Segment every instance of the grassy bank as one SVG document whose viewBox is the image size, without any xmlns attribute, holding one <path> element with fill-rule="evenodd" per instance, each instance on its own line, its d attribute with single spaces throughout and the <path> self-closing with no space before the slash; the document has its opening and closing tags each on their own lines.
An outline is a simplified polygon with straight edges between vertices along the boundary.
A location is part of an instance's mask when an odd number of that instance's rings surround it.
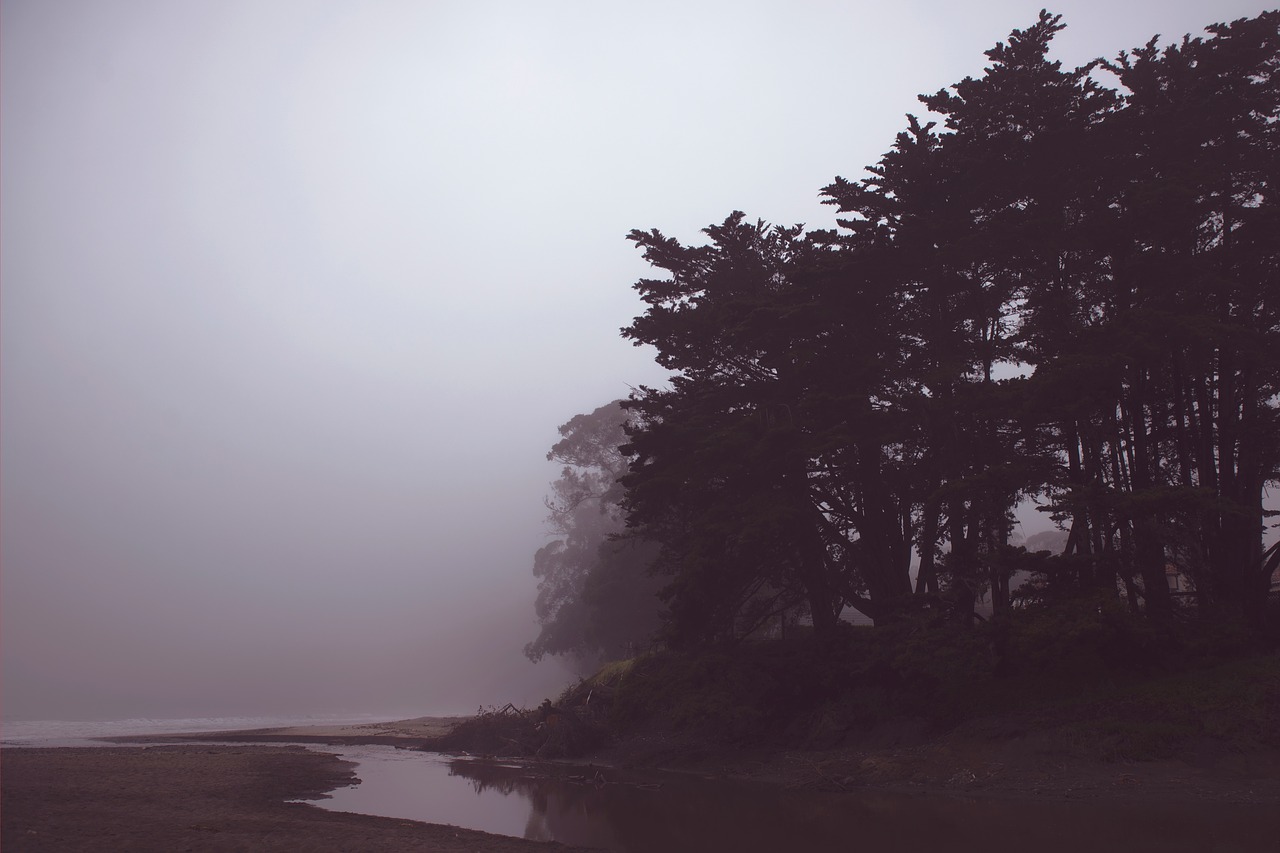
<svg viewBox="0 0 1280 853">
<path fill-rule="evenodd" d="M 923 619 L 877 628 L 846 626 L 824 643 L 810 637 L 753 641 L 689 651 L 663 651 L 608 665 L 537 709 L 489 709 L 456 729 L 438 749 L 570 759 L 643 742 L 671 745 L 665 754 L 701 749 L 724 755 L 751 749 L 829 751 L 933 743 L 960 738 L 992 744 L 1033 736 L 1053 750 L 1080 760 L 1106 762 L 1169 759 L 1196 752 L 1243 753 L 1256 749 L 1280 750 L 1280 654 L 1254 634 L 1180 620 L 1159 628 L 1102 602 L 1082 601 L 1073 607 L 1017 614 L 1000 622 L 968 627 Z"/>
<path fill-rule="evenodd" d="M 887 726 L 908 726 L 921 739 L 935 738 L 965 726 L 984 728 L 992 738 L 1049 730 L 1106 760 L 1168 758 L 1195 742 L 1212 739 L 1231 749 L 1280 746 L 1280 655 L 1254 644 L 1243 632 L 1204 629 L 1191 622 L 1157 628 L 1097 603 L 1083 602 L 1075 610 L 1025 615 L 972 629 L 920 621 L 884 628 L 847 628 L 826 644 L 809 640 L 750 642 L 692 653 L 664 652 L 633 661 L 612 691 L 608 719 L 615 735 L 679 734 L 726 745 L 821 749 L 855 744 Z"/>
</svg>

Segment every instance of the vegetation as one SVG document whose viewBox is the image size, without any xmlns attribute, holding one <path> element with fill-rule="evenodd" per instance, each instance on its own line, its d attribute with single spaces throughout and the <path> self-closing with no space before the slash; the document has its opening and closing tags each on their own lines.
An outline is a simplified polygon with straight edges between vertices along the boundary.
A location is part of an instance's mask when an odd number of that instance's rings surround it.
<svg viewBox="0 0 1280 853">
<path fill-rule="evenodd" d="M 1100 761 L 1169 758 L 1188 745 L 1214 739 L 1233 751 L 1280 747 L 1280 655 L 1246 655 L 1206 626 L 1171 634 L 1150 630 L 1150 623 L 1125 611 L 1076 610 L 1013 614 L 1011 630 L 988 623 L 969 629 L 943 624 L 931 627 L 900 622 L 889 628 L 842 626 L 825 647 L 801 640 L 740 643 L 695 651 L 666 650 L 635 660 L 608 698 L 607 721 L 616 737 L 658 735 L 692 738 L 704 744 L 818 749 L 856 744 L 882 730 L 908 723 L 922 741 L 955 732 L 983 738 L 1008 738 L 1033 732 L 1049 733 L 1059 746 Z"/>
<path fill-rule="evenodd" d="M 576 608 L 594 609 L 598 625 L 629 625 L 625 643 L 634 649 L 639 624 L 621 619 L 638 597 L 592 598 L 585 580 L 613 558 L 573 542 L 578 531 L 645 549 L 624 574 L 634 585 L 645 567 L 662 582 L 661 651 L 636 659 L 610 696 L 615 726 L 659 725 L 732 739 L 819 739 L 898 716 L 919 716 L 939 725 L 991 711 L 1194 675 L 1202 665 L 1277 647 L 1274 586 L 1280 547 L 1264 548 L 1265 488 L 1280 479 L 1280 11 L 1209 27 L 1209 36 L 1146 46 L 1069 71 L 1047 57 L 1061 18 L 1047 12 L 988 51 L 985 73 L 921 98 L 931 117 L 911 117 L 891 149 L 858 182 L 837 177 L 821 194 L 840 213 L 832 230 L 774 226 L 737 212 L 705 230 L 707 244 L 686 246 L 654 229 L 629 236 L 660 275 L 634 285 L 647 307 L 622 333 L 672 372 L 668 388 L 641 387 L 627 400 L 569 422 L 552 456 L 586 468 L 565 470 L 551 512 L 566 540 L 537 559 L 544 630 L 530 656 L 589 648 L 616 658 L 621 644 L 589 629 L 556 638 Z M 1209 719 L 1169 718 L 1163 735 L 1121 713 L 1105 738 L 1120 752 L 1158 752 Z M 1034 500 L 1067 536 L 1061 553 L 1029 552 L 1013 541 L 1014 509 Z M 582 458 L 569 451 L 581 432 L 601 439 Z M 1273 655 L 1264 666 L 1267 702 L 1277 698 Z M 876 626 L 854 629 L 840 618 L 852 607 Z M 590 428 L 606 410 L 625 437 Z"/>
<path fill-rule="evenodd" d="M 636 652 L 636 644 L 647 639 L 658 627 L 659 604 L 655 594 L 660 584 L 646 571 L 653 560 L 653 547 L 637 539 L 620 540 L 617 536 L 625 527 L 621 509 L 622 488 L 618 479 L 626 471 L 627 459 L 618 448 L 625 440 L 623 428 L 628 416 L 617 401 L 576 417 L 559 428 L 562 438 L 546 457 L 564 466 L 547 503 L 549 523 L 557 537 L 536 553 L 533 572 L 539 580 L 536 611 L 541 627 L 540 635 L 525 647 L 526 655 L 536 662 L 548 653 L 568 656 L 588 673 L 604 660 L 628 657 Z"/>
</svg>

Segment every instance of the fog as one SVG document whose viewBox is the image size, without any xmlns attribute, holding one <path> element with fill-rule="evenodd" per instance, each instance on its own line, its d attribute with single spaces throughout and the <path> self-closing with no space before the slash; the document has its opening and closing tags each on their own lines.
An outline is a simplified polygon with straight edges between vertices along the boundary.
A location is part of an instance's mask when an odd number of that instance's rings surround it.
<svg viewBox="0 0 1280 853">
<path fill-rule="evenodd" d="M 502 703 L 534 704 L 573 677 L 555 660 L 534 666 L 520 652 L 534 630 L 532 554 L 547 538 L 542 499 L 557 470 L 544 458 L 560 424 L 663 375 L 617 333 L 642 308 L 629 285 L 647 271 L 624 234 L 653 226 L 686 240 L 735 209 L 779 223 L 833 224 L 816 193 L 837 174 L 854 178 L 889 147 L 916 97 L 982 71 L 984 49 L 1034 20 L 1039 6 L 1020 2 L 477 2 L 273 0 L 6 0 L 0 7 L 0 486 L 1 706 L 6 719 L 255 714 L 442 714 Z M 1059 2 L 1068 25 L 1055 54 L 1067 64 L 1265 9 L 1259 2 Z"/>
</svg>

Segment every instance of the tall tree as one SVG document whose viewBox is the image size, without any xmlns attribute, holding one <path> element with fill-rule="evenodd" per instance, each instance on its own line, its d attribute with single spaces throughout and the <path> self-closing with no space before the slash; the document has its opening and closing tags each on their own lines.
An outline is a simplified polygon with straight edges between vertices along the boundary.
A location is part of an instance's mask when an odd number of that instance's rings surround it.
<svg viewBox="0 0 1280 853">
<path fill-rule="evenodd" d="M 980 79 L 969 78 L 920 100 L 945 121 L 942 130 L 909 116 L 909 127 L 866 179 L 855 183 L 838 178 L 823 194 L 844 216 L 838 223 L 849 232 L 843 244 L 860 260 L 873 251 L 890 255 L 881 275 L 899 291 L 909 345 L 902 381 L 911 393 L 898 403 L 914 413 L 920 423 L 921 460 L 929 480 L 916 536 L 921 563 L 917 578 L 918 592 L 937 592 L 940 578 L 961 615 L 968 615 L 978 592 L 989 589 L 997 611 L 1009 605 L 1007 561 L 996 558 L 1007 548 L 1011 510 L 1022 495 L 1037 490 L 1042 476 L 1042 437 L 1011 415 L 1019 405 L 1023 383 L 998 375 L 1016 372 L 1028 360 L 1021 313 L 1031 287 L 1058 270 L 1053 236 L 1063 225 L 1064 174 L 1084 131 L 1108 106 L 1111 99 L 1090 79 L 1088 67 L 1068 72 L 1047 58 L 1050 41 L 1062 27 L 1059 17 L 1042 12 L 1038 21 L 985 53 L 992 63 Z"/>
<path fill-rule="evenodd" d="M 628 460 L 619 448 L 625 440 L 624 428 L 628 415 L 616 400 L 588 414 L 578 415 L 559 428 L 561 437 L 546 457 L 563 465 L 560 477 L 552 484 L 553 494 L 547 501 L 549 525 L 558 537 L 535 553 L 533 572 L 539 581 L 535 608 L 541 628 L 539 636 L 525 647 L 526 655 L 535 661 L 547 654 L 567 655 L 589 670 L 601 660 L 628 657 L 658 629 L 660 608 L 656 596 L 657 584 L 648 573 L 656 553 L 653 546 L 636 538 L 618 541 L 624 523 L 620 503 L 624 493 L 618 479 L 626 471 Z"/>
<path fill-rule="evenodd" d="M 806 603 L 820 632 L 831 630 L 841 604 L 807 487 L 805 433 L 797 421 L 795 362 L 790 346 L 797 331 L 794 274 L 805 267 L 806 246 L 798 228 L 773 228 L 736 212 L 721 224 L 704 229 L 711 243 L 690 248 L 655 231 L 630 234 L 651 264 L 670 277 L 641 280 L 636 286 L 648 308 L 622 333 L 636 343 L 655 346 L 659 363 L 674 372 L 670 389 L 641 388 L 626 404 L 638 417 L 629 431 L 635 459 L 626 478 L 629 525 L 662 543 L 662 564 L 673 580 L 664 593 L 671 605 L 673 638 L 688 641 L 741 634 L 748 613 L 751 621 Z"/>
<path fill-rule="evenodd" d="M 1172 544 L 1179 544 L 1203 606 L 1259 615 L 1268 584 L 1262 573 L 1263 488 L 1278 475 L 1280 436 L 1277 406 L 1280 330 L 1280 257 L 1277 182 L 1280 172 L 1280 12 L 1265 12 L 1256 18 L 1208 27 L 1213 38 L 1188 38 L 1160 50 L 1155 40 L 1107 65 L 1130 92 L 1107 126 L 1114 156 L 1112 204 L 1123 240 L 1116 248 L 1108 292 L 1101 294 L 1111 325 L 1127 327 L 1117 409 L 1123 452 L 1121 468 L 1134 499 L 1145 499 L 1144 511 L 1134 516 L 1135 549 L 1151 600 Z M 1175 525 L 1198 533 L 1174 542 L 1160 532 Z"/>
</svg>

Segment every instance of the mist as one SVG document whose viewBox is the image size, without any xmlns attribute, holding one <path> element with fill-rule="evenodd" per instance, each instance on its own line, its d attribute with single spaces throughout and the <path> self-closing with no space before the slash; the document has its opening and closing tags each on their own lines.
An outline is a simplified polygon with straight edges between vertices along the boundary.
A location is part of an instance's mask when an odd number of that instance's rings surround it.
<svg viewBox="0 0 1280 853">
<path fill-rule="evenodd" d="M 544 458 L 562 422 L 664 377 L 649 355 L 617 334 L 643 308 L 629 286 L 648 271 L 623 235 L 655 226 L 686 241 L 736 208 L 777 223 L 834 224 L 817 190 L 876 161 L 926 93 L 982 71 L 982 51 L 1035 20 L 1038 4 L 704 2 L 631 5 L 572 2 L 58 2 L 4 0 L 0 33 L 0 648 L 5 719 L 88 719 L 265 714 L 440 714 L 473 712 L 479 704 L 535 704 L 574 678 L 560 661 L 531 664 L 520 651 L 534 635 L 532 555 L 547 539 L 543 498 L 557 470 Z M 1060 2 L 1067 27 L 1054 54 L 1068 65 L 1224 20 L 1258 13 L 1259 2 Z"/>
</svg>

